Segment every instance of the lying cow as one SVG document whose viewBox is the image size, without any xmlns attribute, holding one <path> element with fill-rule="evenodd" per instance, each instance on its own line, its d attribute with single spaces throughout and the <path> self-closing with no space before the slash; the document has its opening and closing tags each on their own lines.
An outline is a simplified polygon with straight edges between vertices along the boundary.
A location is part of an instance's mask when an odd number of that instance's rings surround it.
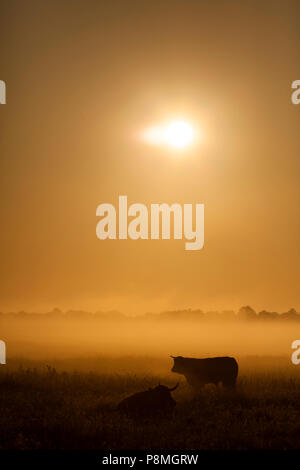
<svg viewBox="0 0 300 470">
<path fill-rule="evenodd" d="M 119 403 L 118 408 L 119 411 L 124 413 L 128 416 L 135 418 L 160 417 L 171 417 L 177 402 L 173 399 L 170 392 L 175 391 L 179 384 L 178 382 L 172 389 L 162 385 L 159 385 L 154 388 L 150 388 L 146 391 L 139 392 L 126 398 Z"/>
<path fill-rule="evenodd" d="M 188 382 L 193 388 L 198 389 L 207 384 L 212 383 L 216 385 L 221 381 L 224 387 L 233 387 L 235 386 L 238 373 L 238 365 L 236 359 L 229 357 L 219 357 L 198 359 L 194 358 L 185 358 L 181 356 L 176 357 L 171 356 L 175 362 L 171 371 L 176 373 L 183 374 Z"/>
</svg>

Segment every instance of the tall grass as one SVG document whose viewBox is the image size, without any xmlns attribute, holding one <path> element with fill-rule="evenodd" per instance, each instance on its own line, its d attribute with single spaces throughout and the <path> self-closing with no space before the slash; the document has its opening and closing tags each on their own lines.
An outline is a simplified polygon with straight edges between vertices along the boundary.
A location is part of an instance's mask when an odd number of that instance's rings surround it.
<svg viewBox="0 0 300 470">
<path fill-rule="evenodd" d="M 65 371 L 43 364 L 34 364 L 31 368 L 24 366 L 8 369 L 3 367 L 0 372 L 0 449 L 187 449 L 300 449 L 300 378 L 296 372 L 291 374 L 282 369 L 273 371 L 248 369 L 240 376 L 236 392 L 231 392 L 208 385 L 197 395 L 193 393 L 183 379 L 179 387 L 173 394 L 177 404 L 174 416 L 171 420 L 153 420 L 134 422 L 116 411 L 117 403 L 126 396 L 161 382 L 172 386 L 177 377 L 171 375 L 132 373 L 108 373 Z"/>
</svg>

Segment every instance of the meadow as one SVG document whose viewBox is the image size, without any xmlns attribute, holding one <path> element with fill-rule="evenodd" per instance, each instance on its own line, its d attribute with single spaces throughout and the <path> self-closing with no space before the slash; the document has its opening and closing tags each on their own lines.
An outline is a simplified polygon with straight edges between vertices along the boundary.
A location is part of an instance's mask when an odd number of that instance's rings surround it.
<svg viewBox="0 0 300 470">
<path fill-rule="evenodd" d="M 10 360 L 9 366 L 2 366 L 0 370 L 0 449 L 148 449 L 198 449 L 300 449 L 300 377 L 297 367 L 292 367 L 286 357 L 239 357 L 240 373 L 236 392 L 228 391 L 208 385 L 199 394 L 194 394 L 185 381 L 184 377 L 168 373 L 169 360 L 146 357 L 124 357 L 118 358 L 100 357 L 75 359 L 54 360 L 48 364 L 43 361 L 16 358 Z M 179 379 L 181 383 L 173 395 L 177 403 L 176 410 L 172 419 L 135 421 L 121 415 L 116 409 L 120 400 L 133 393 L 161 383 L 171 386 Z"/>
</svg>

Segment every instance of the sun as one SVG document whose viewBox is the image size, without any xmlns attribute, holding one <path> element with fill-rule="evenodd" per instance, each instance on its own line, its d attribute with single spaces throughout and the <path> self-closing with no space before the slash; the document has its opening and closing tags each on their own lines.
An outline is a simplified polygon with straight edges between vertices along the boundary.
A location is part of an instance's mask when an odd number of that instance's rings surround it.
<svg viewBox="0 0 300 470">
<path fill-rule="evenodd" d="M 195 139 L 195 130 L 191 124 L 184 120 L 176 120 L 160 125 L 151 127 L 147 129 L 143 132 L 142 137 L 144 141 L 151 145 L 158 145 L 163 146 L 170 147 L 174 149 L 184 149 L 191 145 Z"/>
<path fill-rule="evenodd" d="M 184 148 L 191 144 L 192 140 L 193 142 L 194 133 L 193 129 L 191 125 L 184 121 L 175 121 L 166 126 L 164 133 L 166 143 L 170 146 L 176 148 Z"/>
</svg>

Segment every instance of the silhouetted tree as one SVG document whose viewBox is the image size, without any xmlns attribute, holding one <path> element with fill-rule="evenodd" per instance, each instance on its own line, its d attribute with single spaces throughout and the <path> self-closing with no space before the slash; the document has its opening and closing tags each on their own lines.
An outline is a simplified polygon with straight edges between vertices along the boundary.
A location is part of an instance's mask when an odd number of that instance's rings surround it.
<svg viewBox="0 0 300 470">
<path fill-rule="evenodd" d="M 237 314 L 238 318 L 238 319 L 243 320 L 248 320 L 246 321 L 258 319 L 257 318 L 257 315 L 255 311 L 249 306 L 243 306 L 245 307 L 241 307 Z"/>
</svg>

